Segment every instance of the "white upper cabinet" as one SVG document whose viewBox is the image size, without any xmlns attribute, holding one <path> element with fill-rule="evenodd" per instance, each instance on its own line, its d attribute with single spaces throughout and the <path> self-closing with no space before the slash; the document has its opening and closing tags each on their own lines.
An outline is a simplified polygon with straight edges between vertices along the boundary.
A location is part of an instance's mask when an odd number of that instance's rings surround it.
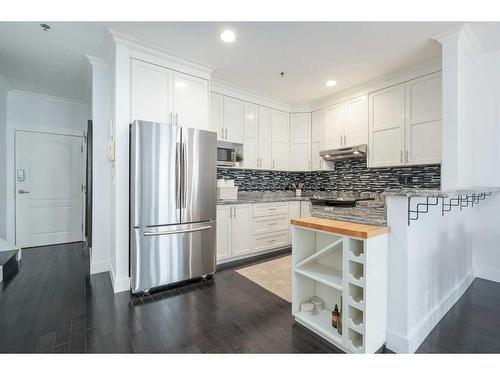
<svg viewBox="0 0 500 375">
<path fill-rule="evenodd" d="M 325 113 L 324 122 L 324 149 L 333 149 L 342 148 L 344 141 L 344 103 L 335 105 L 326 109 Z"/>
<path fill-rule="evenodd" d="M 168 69 L 160 67 L 140 61 L 132 59 L 131 62 L 131 120 L 141 120 L 155 122 L 159 122 L 171 124 L 173 113 L 173 92 L 172 88 L 173 82 L 173 72 Z"/>
<path fill-rule="evenodd" d="M 271 116 L 271 109 L 267 108 L 268 107 L 259 106 L 258 111 L 258 157 L 259 161 L 258 166 L 259 168 L 268 169 L 272 169 L 272 158 L 271 145 L 272 141 Z"/>
<path fill-rule="evenodd" d="M 272 137 L 272 145 L 271 149 L 272 153 L 272 168 L 279 170 L 289 170 L 289 114 L 278 110 L 272 110 L 271 113 Z"/>
<path fill-rule="evenodd" d="M 144 62 L 132 59 L 131 64 L 131 120 L 142 120 L 172 124 L 189 127 L 204 129 L 208 129 L 209 124 L 208 111 L 209 102 L 208 81 L 205 79 L 185 74 Z"/>
<path fill-rule="evenodd" d="M 230 142 L 243 144 L 243 101 L 229 97 L 224 96 L 223 115 L 224 136 L 224 140 Z"/>
<path fill-rule="evenodd" d="M 210 130 L 217 132 L 217 136 L 218 140 L 222 140 L 224 135 L 223 132 L 223 96 L 212 92 L 210 95 Z"/>
<path fill-rule="evenodd" d="M 244 105 L 244 132 L 243 130 L 244 135 L 243 150 L 244 150 L 243 161 L 243 166 L 246 168 L 257 168 L 259 163 L 258 148 L 258 106 L 251 103 L 245 102 Z"/>
<path fill-rule="evenodd" d="M 207 130 L 209 129 L 209 118 L 208 116 L 209 100 L 208 81 L 204 79 L 174 71 L 174 116 L 176 125 Z"/>
<path fill-rule="evenodd" d="M 406 150 L 405 159 L 408 164 L 425 164 L 440 163 L 442 159 L 442 86 L 441 73 L 439 72 L 410 81 L 406 85 Z"/>
<path fill-rule="evenodd" d="M 371 167 L 394 166 L 404 164 L 404 129 L 405 107 L 405 89 L 404 84 L 399 84 L 376 92 L 369 95 L 369 106 L 370 110 L 369 123 L 369 161 Z"/>
<path fill-rule="evenodd" d="M 323 144 L 323 126 L 324 110 L 320 110 L 312 112 L 311 135 L 311 170 L 322 170 L 324 161 L 319 155 L 319 152 L 324 149 Z"/>
<path fill-rule="evenodd" d="M 290 169 L 293 171 L 307 171 L 311 170 L 311 113 L 297 113 L 290 115 Z"/>
<path fill-rule="evenodd" d="M 440 163 L 442 151 L 442 94 L 441 73 L 437 72 L 394 86 L 369 94 L 369 167 L 375 167 Z"/>
<path fill-rule="evenodd" d="M 367 99 L 365 95 L 345 102 L 345 109 L 344 140 L 343 147 L 350 147 L 368 143 L 368 122 Z"/>
</svg>

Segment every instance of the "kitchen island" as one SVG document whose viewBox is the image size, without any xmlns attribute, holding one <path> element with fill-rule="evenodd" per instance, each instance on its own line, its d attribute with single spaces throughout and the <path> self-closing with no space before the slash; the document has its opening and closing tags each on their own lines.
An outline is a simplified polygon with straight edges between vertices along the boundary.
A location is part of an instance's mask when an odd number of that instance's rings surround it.
<svg viewBox="0 0 500 375">
<path fill-rule="evenodd" d="M 348 353 L 374 353 L 384 345 L 386 338 L 387 300 L 388 227 L 313 217 L 291 219 L 293 233 L 292 254 L 292 312 L 296 321 Z M 324 301 L 324 308 L 311 312 L 303 311 L 301 304 L 308 301 L 313 297 L 318 297 Z M 335 304 L 341 309 L 341 331 L 333 327 L 331 317 Z"/>
</svg>

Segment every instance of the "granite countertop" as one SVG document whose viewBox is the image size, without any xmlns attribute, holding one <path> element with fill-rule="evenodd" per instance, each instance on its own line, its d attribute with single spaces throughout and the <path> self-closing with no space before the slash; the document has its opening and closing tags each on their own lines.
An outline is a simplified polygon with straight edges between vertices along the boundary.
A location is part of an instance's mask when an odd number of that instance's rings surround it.
<svg viewBox="0 0 500 375">
<path fill-rule="evenodd" d="M 387 225 L 385 207 L 383 206 L 369 206 L 365 207 L 361 206 L 353 207 L 343 207 L 321 206 L 311 205 L 311 215 L 315 217 L 345 221 L 366 224 L 370 224 L 383 226 Z"/>
<path fill-rule="evenodd" d="M 312 193 L 307 193 L 300 197 L 296 197 L 294 192 L 290 191 L 268 192 L 264 192 L 257 191 L 253 192 L 239 192 L 236 200 L 217 200 L 217 205 L 238 204 L 265 203 L 281 202 L 298 201 L 308 201 L 311 196 L 312 198 Z"/>
<path fill-rule="evenodd" d="M 496 192 L 500 191 L 500 187 L 465 187 L 465 188 L 445 190 L 437 189 L 419 189 L 415 188 L 401 189 L 394 189 L 388 190 L 383 193 L 386 196 L 395 196 L 418 197 L 454 197 L 462 195 L 478 194 L 483 193 Z"/>
</svg>

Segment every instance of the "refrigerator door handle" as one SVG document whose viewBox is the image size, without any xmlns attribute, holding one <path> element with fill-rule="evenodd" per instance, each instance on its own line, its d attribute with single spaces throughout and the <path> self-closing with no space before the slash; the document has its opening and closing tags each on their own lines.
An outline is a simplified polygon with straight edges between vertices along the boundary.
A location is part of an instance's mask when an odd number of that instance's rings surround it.
<svg viewBox="0 0 500 375">
<path fill-rule="evenodd" d="M 187 184 L 187 169 L 186 160 L 187 158 L 186 145 L 184 142 L 182 145 L 182 198 L 182 208 L 186 208 L 187 202 L 186 186 Z"/>
<path fill-rule="evenodd" d="M 176 175 L 175 181 L 176 203 L 176 208 L 179 209 L 181 208 L 181 164 L 181 145 L 178 141 L 176 144 L 176 151 L 175 172 L 175 177 Z"/>
<path fill-rule="evenodd" d="M 207 225 L 202 227 L 183 229 L 178 230 L 160 231 L 148 231 L 143 232 L 144 237 L 145 236 L 152 236 L 169 235 L 173 235 L 178 234 L 195 232 L 200 231 L 207 230 L 212 228 L 212 225 Z"/>
</svg>

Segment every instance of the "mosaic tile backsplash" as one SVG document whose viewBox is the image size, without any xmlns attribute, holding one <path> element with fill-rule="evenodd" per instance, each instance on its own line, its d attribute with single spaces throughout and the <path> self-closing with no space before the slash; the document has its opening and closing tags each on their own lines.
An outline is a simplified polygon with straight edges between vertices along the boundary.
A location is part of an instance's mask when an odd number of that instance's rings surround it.
<svg viewBox="0 0 500 375">
<path fill-rule="evenodd" d="M 217 168 L 217 178 L 233 179 L 241 191 L 264 191 L 293 190 L 292 182 L 305 181 L 304 190 L 327 191 L 383 192 L 387 189 L 408 188 L 440 189 L 441 169 L 439 165 L 381 168 L 367 168 L 366 159 L 354 159 L 335 162 L 335 171 L 298 172 L 221 168 Z"/>
</svg>

